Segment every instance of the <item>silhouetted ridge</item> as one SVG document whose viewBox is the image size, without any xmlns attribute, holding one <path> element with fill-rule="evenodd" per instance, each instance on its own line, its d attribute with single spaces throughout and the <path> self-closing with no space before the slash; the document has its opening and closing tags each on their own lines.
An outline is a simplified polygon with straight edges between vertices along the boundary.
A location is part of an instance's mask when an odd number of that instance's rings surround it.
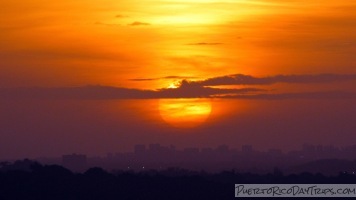
<svg viewBox="0 0 356 200">
<path fill-rule="evenodd" d="M 92 168 L 83 173 L 74 173 L 63 167 L 56 165 L 44 165 L 28 160 L 16 161 L 13 165 L 8 165 L 6 170 L 2 167 L 0 173 L 0 199 L 8 200 L 17 199 L 34 199 L 38 200 L 45 199 L 57 200 L 80 199 L 138 199 L 168 199 L 172 200 L 185 199 L 190 199 L 194 200 L 201 199 L 212 199 L 216 200 L 227 199 L 235 199 L 234 194 L 234 184 L 246 184 L 250 183 L 259 184 L 280 184 L 284 183 L 293 184 L 327 184 L 356 183 L 356 175 L 345 173 L 341 173 L 337 176 L 325 176 L 319 173 L 315 174 L 305 172 L 300 174 L 293 174 L 286 176 L 276 168 L 273 173 L 264 174 L 240 173 L 233 171 L 225 171 L 218 173 L 211 174 L 204 172 L 197 172 L 176 168 L 172 168 L 160 171 L 152 170 L 140 172 L 136 173 L 132 171 L 118 171 L 110 173 L 98 167 Z M 17 168 L 25 165 L 30 168 Z"/>
</svg>

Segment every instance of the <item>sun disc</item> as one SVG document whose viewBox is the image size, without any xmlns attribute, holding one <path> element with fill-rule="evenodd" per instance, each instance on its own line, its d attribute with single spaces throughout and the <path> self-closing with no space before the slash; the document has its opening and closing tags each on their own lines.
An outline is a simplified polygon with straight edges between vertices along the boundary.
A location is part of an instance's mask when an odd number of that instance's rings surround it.
<svg viewBox="0 0 356 200">
<path fill-rule="evenodd" d="M 172 126 L 182 128 L 192 128 L 200 125 L 206 121 L 209 116 L 211 112 L 211 102 L 206 99 L 161 99 L 159 102 L 159 111 L 162 118 L 166 122 Z"/>
</svg>

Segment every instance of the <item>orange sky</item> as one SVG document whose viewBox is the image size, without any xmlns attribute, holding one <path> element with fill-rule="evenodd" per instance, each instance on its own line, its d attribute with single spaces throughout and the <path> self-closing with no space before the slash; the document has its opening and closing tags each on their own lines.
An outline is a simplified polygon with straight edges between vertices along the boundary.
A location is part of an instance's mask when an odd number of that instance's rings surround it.
<svg viewBox="0 0 356 200">
<path fill-rule="evenodd" d="M 196 80 L 237 73 L 258 76 L 281 74 L 356 73 L 356 33 L 356 3 L 348 0 L 316 0 L 312 1 L 304 0 L 285 1 L 279 0 L 198 0 L 193 2 L 186 0 L 133 0 L 129 1 L 105 0 L 51 1 L 35 0 L 0 1 L 0 87 L 35 86 L 66 86 L 96 84 L 136 88 L 156 89 L 165 87 L 180 79 L 159 79 L 147 82 L 130 81 L 137 78 L 158 78 L 168 76 L 181 76 Z"/>
</svg>

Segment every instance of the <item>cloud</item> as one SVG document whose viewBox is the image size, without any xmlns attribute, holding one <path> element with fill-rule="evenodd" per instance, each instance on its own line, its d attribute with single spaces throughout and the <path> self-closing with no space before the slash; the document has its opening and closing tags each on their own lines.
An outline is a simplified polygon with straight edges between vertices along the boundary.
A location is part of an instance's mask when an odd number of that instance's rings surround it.
<svg viewBox="0 0 356 200">
<path fill-rule="evenodd" d="M 127 55 L 122 53 L 122 54 L 115 52 L 106 51 L 108 52 L 98 51 L 97 46 L 89 44 L 80 44 L 78 41 L 78 44 L 73 44 L 70 48 L 65 46 L 59 46 L 61 45 L 44 47 L 39 46 L 31 49 L 23 49 L 9 50 L 5 52 L 0 52 L 0 60 L 4 61 L 8 59 L 21 61 L 25 61 L 29 59 L 33 59 L 41 61 L 48 60 L 78 59 L 89 60 L 114 60 L 127 61 L 131 61 L 131 58 Z M 26 65 L 25 63 L 21 65 Z"/>
<path fill-rule="evenodd" d="M 356 101 L 356 93 L 352 92 L 338 91 L 327 91 L 325 92 L 309 92 L 291 93 L 271 94 L 266 93 L 249 95 L 228 95 L 220 96 L 220 98 L 227 98 L 246 99 L 252 99 L 271 100 L 292 99 L 355 99 Z"/>
<path fill-rule="evenodd" d="M 188 76 L 166 76 L 161 78 L 166 79 L 191 79 L 196 78 L 198 77 Z"/>
<path fill-rule="evenodd" d="M 134 21 L 136 22 L 134 22 L 130 24 L 127 25 L 131 26 L 144 26 L 151 25 L 151 24 L 144 22 Z"/>
<path fill-rule="evenodd" d="M 258 78 L 246 75 L 238 74 L 212 78 L 201 81 L 189 81 L 183 78 L 178 88 L 163 88 L 155 90 L 145 90 L 129 88 L 101 86 L 68 87 L 56 88 L 22 88 L 0 89 L 0 99 L 90 99 L 150 99 L 173 98 L 224 98 L 247 99 L 298 99 L 302 98 L 309 99 L 356 99 L 356 92 L 352 91 L 344 91 L 340 90 L 324 91 L 300 92 L 291 93 L 289 90 L 279 93 L 272 92 L 269 90 L 252 87 L 240 88 L 219 88 L 210 86 L 229 85 L 263 85 L 277 83 L 326 83 L 352 80 L 356 80 L 356 75 L 352 74 L 348 75 L 336 74 L 300 75 L 279 75 L 275 76 Z M 158 79 L 132 79 L 136 81 L 149 81 Z M 161 78 L 180 78 L 182 76 L 167 76 Z"/>
<path fill-rule="evenodd" d="M 291 93 L 271 94 L 267 93 L 268 91 L 256 88 L 228 89 L 224 89 L 205 87 L 190 84 L 189 82 L 183 81 L 181 87 L 176 89 L 145 90 L 124 88 L 101 86 L 66 87 L 60 88 L 22 88 L 0 89 L 0 99 L 5 99 L 10 100 L 19 99 L 23 100 L 28 99 L 51 99 L 55 100 L 64 99 L 93 100 L 128 99 L 151 99 L 174 98 L 223 98 L 246 99 L 276 100 L 281 99 L 356 99 L 356 93 L 341 91 L 335 91 L 299 93 Z"/>
<path fill-rule="evenodd" d="M 112 24 L 100 22 L 99 21 L 94 23 L 97 25 L 109 26 L 113 27 L 114 26 L 120 26 L 120 24 Z"/>
<path fill-rule="evenodd" d="M 126 18 L 130 16 L 119 14 L 114 17 L 119 18 Z"/>
<path fill-rule="evenodd" d="M 164 76 L 166 77 L 150 78 L 140 78 L 128 79 L 131 81 L 152 81 L 166 79 L 194 79 L 198 77 L 188 76 Z"/>
<path fill-rule="evenodd" d="M 3 99 L 148 99 L 171 98 L 208 98 L 216 95 L 233 94 L 235 95 L 259 92 L 264 90 L 254 88 L 232 89 L 223 89 L 195 86 L 183 81 L 183 83 L 180 88 L 174 89 L 145 90 L 125 88 L 102 86 L 65 87 L 61 88 L 41 88 L 37 87 L 33 88 L 16 88 L 0 89 L 0 98 Z"/>
<path fill-rule="evenodd" d="M 302 84 L 315 83 L 324 83 L 339 82 L 356 80 L 356 74 L 327 74 L 305 75 L 280 75 L 265 77 L 254 77 L 249 75 L 239 74 L 233 74 L 235 75 L 230 75 L 210 78 L 202 81 L 191 82 L 191 84 L 195 84 L 203 86 L 207 86 L 230 85 L 266 85 L 278 83 L 298 83 Z"/>
<path fill-rule="evenodd" d="M 166 98 L 208 98 L 227 95 L 238 95 L 249 94 L 249 93 L 253 94 L 259 92 L 265 91 L 264 89 L 252 88 L 231 89 L 213 88 L 209 87 L 205 87 L 194 84 L 192 84 L 186 80 L 184 80 L 180 83 L 180 87 L 175 89 L 162 89 L 158 90 L 158 94 L 159 93 L 161 97 Z"/>
<path fill-rule="evenodd" d="M 136 78 L 132 79 L 128 79 L 131 81 L 151 81 L 158 80 L 161 78 Z"/>
<path fill-rule="evenodd" d="M 217 45 L 221 45 L 224 43 L 210 42 L 212 43 L 206 42 L 200 42 L 198 43 L 189 43 L 186 45 L 191 45 L 204 46 Z"/>
</svg>

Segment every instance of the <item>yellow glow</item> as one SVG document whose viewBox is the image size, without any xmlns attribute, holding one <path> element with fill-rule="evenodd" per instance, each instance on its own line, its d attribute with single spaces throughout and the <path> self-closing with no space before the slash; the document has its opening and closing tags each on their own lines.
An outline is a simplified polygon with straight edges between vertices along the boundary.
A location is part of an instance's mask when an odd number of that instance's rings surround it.
<svg viewBox="0 0 356 200">
<path fill-rule="evenodd" d="M 210 101 L 205 99 L 161 99 L 159 103 L 159 108 L 160 114 L 163 120 L 169 124 L 175 127 L 184 128 L 190 128 L 195 127 L 204 123 L 209 116 L 211 112 L 212 107 Z"/>
<path fill-rule="evenodd" d="M 171 83 L 168 87 L 168 88 L 172 89 L 179 88 L 173 83 Z"/>
<path fill-rule="evenodd" d="M 145 78 L 188 75 L 201 79 L 238 73 L 259 76 L 267 76 L 275 74 L 330 73 L 353 73 L 355 69 L 355 49 L 353 43 L 356 39 L 354 22 L 356 18 L 354 1 L 341 1 L 331 0 L 326 2 L 321 0 L 311 1 L 304 0 L 292 1 L 262 0 L 137 0 L 124 1 L 104 0 L 74 1 L 12 0 L 0 2 L 0 73 L 1 87 L 28 86 L 46 85 L 51 86 L 98 84 L 145 89 L 155 89 L 169 86 L 171 79 L 159 79 L 148 82 L 131 80 L 139 77 Z"/>
<path fill-rule="evenodd" d="M 156 23 L 160 24 L 169 24 L 178 25 L 182 24 L 186 25 L 191 24 L 210 24 L 215 23 L 217 22 L 219 18 L 217 18 L 217 17 L 205 14 L 181 14 L 182 15 L 177 15 L 167 16 L 157 19 Z"/>
<path fill-rule="evenodd" d="M 167 88 L 172 89 L 174 89 L 179 88 L 180 84 L 180 82 L 178 81 L 171 83 L 170 84 Z"/>
</svg>

